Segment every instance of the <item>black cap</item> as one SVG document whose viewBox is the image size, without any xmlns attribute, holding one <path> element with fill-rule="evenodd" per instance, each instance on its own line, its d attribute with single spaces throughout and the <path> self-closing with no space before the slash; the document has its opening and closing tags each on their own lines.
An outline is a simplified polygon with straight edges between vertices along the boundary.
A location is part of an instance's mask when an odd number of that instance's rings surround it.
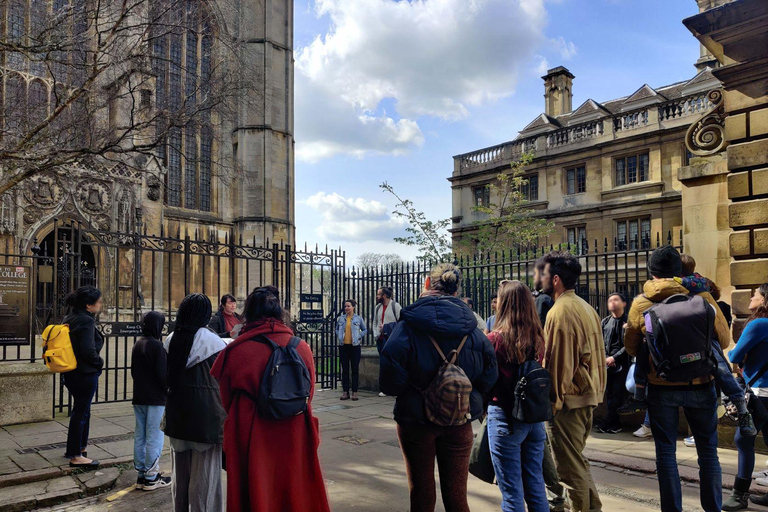
<svg viewBox="0 0 768 512">
<path fill-rule="evenodd" d="M 652 276 L 659 278 L 666 278 L 679 277 L 682 273 L 682 263 L 680 255 L 677 249 L 670 245 L 664 245 L 654 250 L 651 254 L 648 261 L 648 268 Z"/>
</svg>

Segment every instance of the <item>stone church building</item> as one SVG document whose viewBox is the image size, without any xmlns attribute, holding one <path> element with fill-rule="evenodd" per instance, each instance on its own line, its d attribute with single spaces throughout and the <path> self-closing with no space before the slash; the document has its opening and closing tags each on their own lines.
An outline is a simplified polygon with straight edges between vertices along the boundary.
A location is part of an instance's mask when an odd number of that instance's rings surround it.
<svg viewBox="0 0 768 512">
<path fill-rule="evenodd" d="M 0 251 L 28 253 L 35 242 L 51 251 L 54 220 L 80 222 L 89 229 L 128 232 L 138 231 L 169 236 L 197 231 L 209 238 L 240 237 L 258 245 L 276 242 L 295 243 L 294 202 L 293 0 L 245 0 L 226 4 L 221 0 L 182 1 L 179 15 L 200 24 L 193 30 L 176 30 L 155 38 L 147 45 L 153 57 L 151 85 L 141 91 L 141 105 L 154 110 L 183 100 L 194 77 L 220 65 L 237 65 L 233 72 L 244 80 L 230 106 L 232 116 L 225 118 L 213 113 L 195 123 L 170 130 L 166 140 L 151 153 L 99 161 L 35 175 L 0 196 Z M 19 102 L 53 106 L 53 83 L 45 68 L 7 53 L 1 57 L 0 95 L 4 110 Z M 0 4 L 2 38 L 10 39 L 31 29 L 39 12 L 47 12 L 82 0 L 8 0 Z M 215 61 L 224 54 L 216 48 L 220 41 L 237 42 L 237 63 Z M 109 125 L 121 126 L 121 106 L 109 111 Z"/>
</svg>

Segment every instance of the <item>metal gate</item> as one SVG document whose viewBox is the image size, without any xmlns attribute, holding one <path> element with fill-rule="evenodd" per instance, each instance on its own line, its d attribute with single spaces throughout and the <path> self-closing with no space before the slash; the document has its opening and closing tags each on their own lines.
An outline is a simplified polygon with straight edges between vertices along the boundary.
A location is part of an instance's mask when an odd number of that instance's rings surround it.
<svg viewBox="0 0 768 512">
<path fill-rule="evenodd" d="M 73 290 L 86 284 L 95 286 L 102 291 L 104 305 L 96 324 L 106 339 L 101 354 L 105 362 L 94 403 L 129 401 L 132 397 L 132 382 L 130 374 L 130 357 L 132 346 L 140 333 L 139 322 L 143 314 L 151 310 L 162 312 L 172 326 L 180 302 L 188 293 L 199 292 L 209 296 L 216 305 L 220 296 L 229 293 L 236 297 L 240 306 L 253 288 L 273 283 L 280 291 L 280 297 L 293 322 L 294 329 L 312 348 L 316 362 L 316 383 L 323 387 L 336 387 L 337 353 L 333 330 L 333 320 L 339 313 L 339 293 L 343 286 L 345 256 L 342 250 L 296 250 L 287 244 L 250 244 L 228 232 L 204 231 L 151 234 L 145 232 L 125 233 L 94 230 L 80 224 L 56 221 L 46 243 L 41 247 L 35 244 L 30 255 L 0 253 L 0 262 L 31 265 L 33 276 L 32 321 L 34 334 L 40 334 L 45 325 L 59 321 L 66 313 L 64 298 Z M 36 343 L 31 347 L 2 347 L 0 361 L 38 360 L 41 356 L 41 347 Z M 59 375 L 54 375 L 54 411 L 67 410 L 72 404 Z M 302 303 L 302 298 L 312 298 L 311 302 Z"/>
</svg>

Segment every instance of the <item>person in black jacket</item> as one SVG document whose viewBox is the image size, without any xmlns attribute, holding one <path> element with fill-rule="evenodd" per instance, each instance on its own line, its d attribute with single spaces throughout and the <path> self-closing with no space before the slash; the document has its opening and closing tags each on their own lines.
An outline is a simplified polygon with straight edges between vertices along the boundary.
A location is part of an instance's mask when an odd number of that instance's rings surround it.
<svg viewBox="0 0 768 512">
<path fill-rule="evenodd" d="M 242 317 L 236 312 L 237 302 L 234 296 L 230 294 L 224 294 L 221 298 L 219 307 L 217 312 L 211 319 L 208 326 L 211 329 L 222 338 L 236 338 L 239 334 L 243 321 Z"/>
<path fill-rule="evenodd" d="M 380 387 L 385 394 L 396 397 L 394 414 L 409 481 L 411 512 L 434 511 L 436 499 L 434 465 L 436 457 L 440 474 L 442 497 L 446 510 L 458 512 L 468 511 L 467 496 L 467 481 L 473 434 L 470 422 L 457 426 L 437 426 L 427 419 L 422 392 L 435 377 L 443 362 L 429 336 L 434 338 L 445 355 L 457 349 L 466 336 L 466 341 L 455 362 L 465 373 L 472 385 L 470 404 L 472 421 L 482 415 L 484 395 L 492 389 L 498 377 L 495 351 L 486 337 L 477 327 L 477 321 L 471 310 L 457 297 L 460 281 L 460 270 L 452 264 L 441 264 L 432 269 L 426 289 L 419 300 L 402 310 L 400 320 L 383 348 L 380 359 Z"/>
<path fill-rule="evenodd" d="M 131 372 L 133 383 L 133 406 L 136 419 L 134 437 L 134 466 L 138 473 L 137 488 L 149 491 L 171 485 L 171 478 L 161 476 L 159 469 L 159 463 L 164 442 L 164 436 L 160 426 L 165 409 L 167 394 L 167 354 L 160 339 L 165 321 L 165 315 L 151 310 L 142 319 L 142 336 L 137 340 L 132 349 Z"/>
<path fill-rule="evenodd" d="M 170 438 L 173 473 L 172 493 L 175 512 L 199 511 L 220 512 L 223 508 L 223 497 L 221 481 L 224 410 L 217 382 L 210 372 L 217 355 L 227 345 L 207 327 L 211 317 L 211 304 L 207 296 L 200 294 L 191 294 L 183 299 L 178 309 L 174 331 L 166 338 L 164 345 L 168 354 L 168 396 L 166 406 L 164 432 Z"/>
<path fill-rule="evenodd" d="M 554 304 L 554 300 L 548 295 L 541 292 L 542 288 L 542 281 L 541 276 L 546 264 L 545 258 L 540 258 L 535 263 L 533 277 L 533 288 L 532 292 L 538 317 L 539 317 L 542 327 L 545 325 L 547 314 Z"/>
<path fill-rule="evenodd" d="M 627 302 L 624 296 L 619 293 L 614 293 L 608 296 L 608 310 L 611 314 L 602 320 L 602 327 L 605 346 L 607 373 L 607 379 L 605 397 L 607 404 L 607 416 L 598 427 L 601 432 L 614 434 L 621 431 L 620 417 L 618 411 L 619 407 L 623 404 L 626 397 L 626 381 L 629 369 L 629 359 L 624 346 L 624 331 L 627 320 L 626 306 Z"/>
<path fill-rule="evenodd" d="M 71 412 L 65 457 L 70 459 L 70 467 L 87 468 L 94 468 L 99 465 L 99 461 L 87 458 L 86 453 L 89 434 L 91 404 L 98 387 L 98 379 L 103 366 L 103 360 L 99 355 L 104 343 L 103 337 L 97 330 L 94 316 L 100 312 L 102 307 L 102 293 L 93 286 L 84 286 L 67 296 L 66 303 L 72 310 L 61 322 L 69 325 L 71 342 L 77 363 L 76 369 L 61 375 L 73 401 Z"/>
</svg>

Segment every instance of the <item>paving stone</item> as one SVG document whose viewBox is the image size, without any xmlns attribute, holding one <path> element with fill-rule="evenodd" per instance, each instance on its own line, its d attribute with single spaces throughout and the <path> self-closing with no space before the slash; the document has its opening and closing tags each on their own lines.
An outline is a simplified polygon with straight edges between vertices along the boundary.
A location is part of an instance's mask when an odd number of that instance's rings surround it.
<svg viewBox="0 0 768 512">
<path fill-rule="evenodd" d="M 30 510 L 36 506 L 48 506 L 76 499 L 81 496 L 81 490 L 75 479 L 65 476 L 41 482 L 34 482 L 0 489 L 0 512 L 5 512 L 25 510 Z"/>
<path fill-rule="evenodd" d="M 2 456 L 0 459 L 0 475 L 12 474 L 20 471 L 20 469 L 13 461 L 9 456 Z"/>
<path fill-rule="evenodd" d="M 11 460 L 24 471 L 31 471 L 51 467 L 51 463 L 47 460 L 37 453 L 21 454 L 18 453 L 10 455 Z"/>
<path fill-rule="evenodd" d="M 20 447 L 24 448 L 40 446 L 59 443 L 65 443 L 67 438 L 67 433 L 66 429 L 61 431 L 57 431 L 44 434 L 21 436 L 15 438 L 14 440 Z"/>
<path fill-rule="evenodd" d="M 132 439 L 131 440 L 127 440 L 105 443 L 97 444 L 96 446 L 110 454 L 114 457 L 119 457 L 131 455 L 133 454 L 133 447 L 134 443 Z M 90 457 L 90 451 L 89 454 Z"/>
<path fill-rule="evenodd" d="M 117 468 L 111 467 L 100 470 L 81 473 L 75 477 L 83 486 L 87 495 L 89 496 L 103 492 L 113 487 L 121 472 Z"/>
<path fill-rule="evenodd" d="M 66 427 L 55 421 L 45 421 L 47 422 L 42 422 L 27 424 L 14 425 L 3 427 L 6 432 L 15 437 L 19 437 L 46 434 L 53 432 L 65 431 Z"/>
</svg>

